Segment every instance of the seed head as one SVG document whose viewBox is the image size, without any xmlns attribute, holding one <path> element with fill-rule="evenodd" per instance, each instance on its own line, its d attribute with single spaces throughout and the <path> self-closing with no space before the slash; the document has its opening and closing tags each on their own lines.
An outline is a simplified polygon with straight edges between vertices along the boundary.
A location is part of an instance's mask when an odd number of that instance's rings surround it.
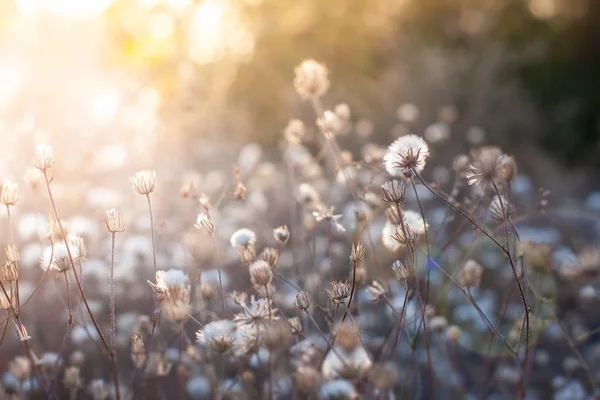
<svg viewBox="0 0 600 400">
<path fill-rule="evenodd" d="M 301 120 L 295 119 L 291 119 L 283 132 L 285 139 L 289 142 L 294 144 L 298 144 L 302 142 L 306 135 L 306 132 L 304 124 Z"/>
<path fill-rule="evenodd" d="M 385 295 L 387 291 L 386 287 L 379 282 L 377 281 L 373 281 L 372 284 L 367 287 L 367 292 L 369 296 L 369 300 L 373 302 L 377 302 Z"/>
<path fill-rule="evenodd" d="M 11 291 L 9 290 L 7 290 L 8 298 L 4 293 L 4 291 L 0 291 L 0 309 L 8 310 L 11 306 L 10 299 L 11 295 Z"/>
<path fill-rule="evenodd" d="M 155 171 L 147 170 L 137 172 L 134 176 L 130 177 L 130 182 L 132 183 L 134 191 L 138 194 L 143 195 L 148 195 L 155 191 L 156 183 L 156 175 Z"/>
<path fill-rule="evenodd" d="M 392 270 L 397 280 L 403 283 L 407 283 L 411 279 L 414 277 L 414 271 L 409 264 L 399 261 L 395 261 L 392 265 Z"/>
<path fill-rule="evenodd" d="M 301 292 L 297 292 L 295 301 L 294 305 L 298 310 L 305 311 L 310 307 L 310 300 L 306 292 L 304 291 L 299 291 Z"/>
<path fill-rule="evenodd" d="M 404 203 L 406 196 L 406 187 L 407 189 L 406 181 L 402 180 L 391 180 L 381 185 L 382 195 L 383 202 L 399 204 Z"/>
<path fill-rule="evenodd" d="M 131 337 L 132 344 L 131 353 L 131 357 L 134 364 L 137 368 L 141 368 L 144 364 L 146 359 L 146 355 L 144 342 L 142 336 L 137 334 L 132 334 Z"/>
<path fill-rule="evenodd" d="M 246 228 L 242 228 L 233 233 L 230 239 L 230 243 L 232 247 L 237 248 L 241 246 L 253 246 L 256 242 L 256 236 L 254 232 Z"/>
<path fill-rule="evenodd" d="M 106 211 L 106 219 L 104 225 L 108 232 L 113 234 L 117 233 L 124 232 L 124 230 L 121 219 L 120 214 L 118 209 L 111 209 Z"/>
<path fill-rule="evenodd" d="M 514 206 L 505 196 L 501 195 L 502 196 L 495 195 L 489 207 L 490 213 L 495 220 L 500 221 L 509 221 L 514 213 Z"/>
<path fill-rule="evenodd" d="M 235 188 L 234 189 L 233 194 L 234 198 L 239 199 L 237 200 L 245 201 L 247 198 L 248 190 L 246 186 L 240 181 L 238 181 Z"/>
<path fill-rule="evenodd" d="M 0 195 L 0 202 L 6 206 L 15 206 L 19 199 L 19 194 L 18 187 L 17 183 L 10 181 L 5 181 L 2 186 L 2 189 Z"/>
<path fill-rule="evenodd" d="M 400 176 L 406 179 L 411 176 L 413 168 L 418 173 L 422 171 L 430 154 L 428 145 L 421 137 L 411 134 L 400 137 L 389 146 L 388 150 L 384 157 L 384 164 L 388 173 L 393 176 Z"/>
<path fill-rule="evenodd" d="M 260 255 L 260 258 L 266 262 L 268 263 L 271 268 L 271 269 L 275 269 L 277 266 L 279 258 L 279 254 L 278 250 L 272 247 L 268 247 L 264 249 Z"/>
<path fill-rule="evenodd" d="M 328 77 L 328 71 L 325 65 L 311 59 L 306 59 L 299 66 L 295 68 L 295 73 L 294 86 L 299 95 L 304 99 L 314 98 L 323 96 L 328 91 L 330 84 Z"/>
<path fill-rule="evenodd" d="M 327 291 L 330 297 L 334 304 L 338 304 L 351 295 L 351 286 L 346 282 L 338 281 L 340 282 L 331 282 L 332 289 Z"/>
<path fill-rule="evenodd" d="M 208 214 L 204 213 L 198 214 L 196 224 L 194 225 L 197 230 L 208 236 L 214 236 L 215 231 L 215 227 L 213 223 Z"/>
<path fill-rule="evenodd" d="M 35 149 L 35 153 L 33 159 L 34 166 L 41 171 L 44 172 L 48 169 L 54 165 L 55 161 L 53 154 L 53 150 L 51 146 L 47 145 L 38 145 Z"/>
<path fill-rule="evenodd" d="M 10 261 L 8 261 L 3 265 L 2 270 L 2 274 L 0 274 L 0 279 L 9 282 L 13 282 L 17 280 L 18 278 L 18 273 L 17 264 Z"/>
<path fill-rule="evenodd" d="M 8 259 L 11 263 L 16 263 L 20 260 L 20 256 L 17 248 L 14 244 L 10 244 L 12 245 L 8 245 L 5 249 L 5 252 Z"/>
<path fill-rule="evenodd" d="M 297 334 L 302 332 L 303 328 L 300 319 L 297 317 L 293 317 L 288 319 L 288 322 L 290 326 L 290 328 L 293 334 Z"/>
<path fill-rule="evenodd" d="M 9 370 L 14 377 L 20 382 L 21 382 L 30 376 L 32 372 L 32 366 L 28 358 L 21 356 L 16 356 L 9 364 Z"/>
<path fill-rule="evenodd" d="M 281 244 L 285 245 L 289 239 L 290 235 L 290 232 L 287 226 L 288 225 L 283 225 L 274 229 L 273 232 L 274 238 L 280 242 Z"/>
<path fill-rule="evenodd" d="M 350 257 L 350 261 L 355 264 L 359 264 L 363 261 L 365 253 L 365 247 L 360 241 L 352 245 L 351 255 Z"/>
<path fill-rule="evenodd" d="M 80 375 L 80 371 L 79 367 L 75 366 L 71 366 L 66 368 L 64 374 L 63 383 L 67 389 L 71 391 L 75 391 L 82 386 L 82 380 Z"/>
<path fill-rule="evenodd" d="M 466 174 L 467 181 L 469 185 L 479 186 L 485 189 L 489 186 L 500 186 L 505 179 L 506 168 L 509 162 L 508 158 L 504 155 L 500 149 L 496 147 L 484 147 L 478 151 L 478 153 Z"/>
<path fill-rule="evenodd" d="M 326 138 L 330 138 L 340 133 L 343 127 L 343 122 L 334 112 L 327 110 L 323 114 L 319 119 L 317 119 L 316 123 L 320 130 L 325 136 Z"/>
<path fill-rule="evenodd" d="M 458 282 L 465 287 L 479 287 L 480 285 L 483 272 L 483 268 L 480 264 L 473 260 L 468 260 L 464 265 L 462 269 L 458 278 Z"/>
<path fill-rule="evenodd" d="M 252 283 L 255 287 L 260 287 L 265 286 L 271 283 L 273 275 L 272 271 L 268 263 L 262 260 L 258 260 L 251 264 L 249 268 L 250 279 Z"/>
<path fill-rule="evenodd" d="M 450 325 L 446 330 L 446 336 L 451 342 L 456 343 L 458 342 L 462 333 L 462 331 L 458 326 L 454 325 Z"/>
</svg>

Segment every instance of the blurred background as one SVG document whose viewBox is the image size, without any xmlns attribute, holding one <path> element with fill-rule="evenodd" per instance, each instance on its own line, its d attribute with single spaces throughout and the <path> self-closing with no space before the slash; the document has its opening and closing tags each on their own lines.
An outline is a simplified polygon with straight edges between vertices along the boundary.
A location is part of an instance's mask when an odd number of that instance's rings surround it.
<svg viewBox="0 0 600 400">
<path fill-rule="evenodd" d="M 223 151 L 233 154 L 244 143 L 255 142 L 274 150 L 290 117 L 314 123 L 310 108 L 297 97 L 292 85 L 294 67 L 307 57 L 322 61 L 329 67 L 332 87 L 324 100 L 328 107 L 344 102 L 349 104 L 356 127 L 378 144 L 387 144 L 405 130 L 421 135 L 452 134 L 446 145 L 461 152 L 476 144 L 494 144 L 517 156 L 520 167 L 537 183 L 559 193 L 580 196 L 598 188 L 597 173 L 600 163 L 600 2 L 593 0 L 338 0 L 334 1 L 236 0 L 5 0 L 0 3 L 0 121 L 0 175 L 22 174 L 36 143 L 52 143 L 57 154 L 59 174 L 105 174 L 126 168 L 128 173 L 140 167 L 200 168 L 204 162 L 214 167 L 202 144 L 223 142 Z M 447 151 L 448 160 L 457 152 Z M 405 113 L 419 111 L 407 119 Z M 438 149 L 436 157 L 445 157 Z"/>
</svg>

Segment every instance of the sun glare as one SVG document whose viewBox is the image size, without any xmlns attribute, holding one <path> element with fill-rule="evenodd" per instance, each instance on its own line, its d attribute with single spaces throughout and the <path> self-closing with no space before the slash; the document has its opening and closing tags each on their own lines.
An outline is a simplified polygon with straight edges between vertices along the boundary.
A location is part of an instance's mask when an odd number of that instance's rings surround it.
<svg viewBox="0 0 600 400">
<path fill-rule="evenodd" d="M 114 0 L 16 0 L 16 3 L 20 11 L 25 14 L 30 14 L 38 12 L 47 12 L 61 16 L 76 17 L 87 17 L 96 15 L 104 11 Z"/>
</svg>

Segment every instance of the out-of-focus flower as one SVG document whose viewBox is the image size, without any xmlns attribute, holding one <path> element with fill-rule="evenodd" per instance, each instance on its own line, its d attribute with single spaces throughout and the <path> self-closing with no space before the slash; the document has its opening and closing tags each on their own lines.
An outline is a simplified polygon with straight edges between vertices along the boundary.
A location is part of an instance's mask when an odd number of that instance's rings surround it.
<svg viewBox="0 0 600 400">
<path fill-rule="evenodd" d="M 293 83 L 296 90 L 303 99 L 309 99 L 315 97 L 321 97 L 328 91 L 330 84 L 328 76 L 328 71 L 324 64 L 318 62 L 312 59 L 306 59 L 299 66 L 295 68 L 295 78 Z"/>
<path fill-rule="evenodd" d="M 53 150 L 51 146 L 47 145 L 36 145 L 33 161 L 34 166 L 41 171 L 44 172 L 48 169 L 54 165 L 55 161 L 53 154 Z"/>
<path fill-rule="evenodd" d="M 290 232 L 287 226 L 288 225 L 283 225 L 274 229 L 273 232 L 274 238 L 282 244 L 285 245 L 289 239 L 290 235 Z"/>
<path fill-rule="evenodd" d="M 339 232 L 345 232 L 346 229 L 337 221 L 342 218 L 343 214 L 339 214 L 333 215 L 334 207 L 332 206 L 328 208 L 323 205 L 321 205 L 318 210 L 313 212 L 313 217 L 314 215 L 316 221 L 319 222 L 326 220 Z"/>
<path fill-rule="evenodd" d="M 264 261 L 269 265 L 271 269 L 275 269 L 277 266 L 279 258 L 279 254 L 278 250 L 272 247 L 268 247 L 264 249 L 263 250 L 260 255 L 260 258 Z"/>
<path fill-rule="evenodd" d="M 61 241 L 45 248 L 40 259 L 40 266 L 43 270 L 47 270 L 49 268 L 59 273 L 63 273 L 69 270 L 72 266 L 69 255 L 69 251 L 74 263 L 82 257 L 80 253 L 81 247 L 79 238 L 72 235 L 67 235 L 68 248 L 64 241 Z"/>
<path fill-rule="evenodd" d="M 64 372 L 63 383 L 68 390 L 76 392 L 82 385 L 82 381 L 79 367 L 75 366 L 71 366 L 66 368 Z"/>
<path fill-rule="evenodd" d="M 317 125 L 325 137 L 329 138 L 341 132 L 343 127 L 343 123 L 340 119 L 334 112 L 327 110 L 323 114 L 316 122 Z"/>
<path fill-rule="evenodd" d="M 499 196 L 495 195 L 492 200 L 490 204 L 489 209 L 490 213 L 495 220 L 500 221 L 509 221 L 515 211 L 514 206 L 504 195 Z"/>
<path fill-rule="evenodd" d="M 8 260 L 12 263 L 17 263 L 20 259 L 20 257 L 19 252 L 17 248 L 14 244 L 9 244 L 5 249 L 5 253 L 7 257 Z"/>
<path fill-rule="evenodd" d="M 269 300 L 265 299 L 255 299 L 253 295 L 248 306 L 245 301 L 239 303 L 242 312 L 235 315 L 233 320 L 241 325 L 249 325 L 254 326 L 259 325 L 263 325 L 269 321 L 280 318 L 276 316 L 277 310 Z"/>
<path fill-rule="evenodd" d="M 286 127 L 283 132 L 285 139 L 289 142 L 294 144 L 298 144 L 302 142 L 306 135 L 306 130 L 304 124 L 301 120 L 295 119 L 291 119 Z"/>
<path fill-rule="evenodd" d="M 464 265 L 462 269 L 458 278 L 458 282 L 463 286 L 468 287 L 479 287 L 480 285 L 484 269 L 480 264 L 473 260 L 468 260 Z"/>
<path fill-rule="evenodd" d="M 372 284 L 367 287 L 367 292 L 370 301 L 375 302 L 379 301 L 385 295 L 387 291 L 386 287 L 379 282 L 377 281 L 373 281 Z"/>
<path fill-rule="evenodd" d="M 0 202 L 6 206 L 15 206 L 19 199 L 19 194 L 18 187 L 17 183 L 10 181 L 5 181 L 2 186 L 2 189 L 0 195 Z"/>
<path fill-rule="evenodd" d="M 305 291 L 301 291 L 296 293 L 296 295 L 294 305 L 298 310 L 305 311 L 310 307 L 310 300 L 306 292 Z"/>
<path fill-rule="evenodd" d="M 356 242 L 358 243 L 352 245 L 352 248 L 350 257 L 350 261 L 354 263 L 355 264 L 359 264 L 363 261 L 365 254 L 365 247 L 362 242 Z"/>
<path fill-rule="evenodd" d="M 134 191 L 138 194 L 143 195 L 148 195 L 155 191 L 156 185 L 156 175 L 155 171 L 147 170 L 137 172 L 134 176 L 130 177 L 130 182 L 132 183 Z"/>
<path fill-rule="evenodd" d="M 505 179 L 505 174 L 509 160 L 502 152 L 499 148 L 490 146 L 479 149 L 474 160 L 466 174 L 467 181 L 469 185 L 482 186 L 480 187 L 486 188 L 489 186 L 500 186 Z"/>
<path fill-rule="evenodd" d="M 406 196 L 406 188 L 407 186 L 405 180 L 391 180 L 381 185 L 382 195 L 383 202 L 399 204 L 404 203 Z"/>
<path fill-rule="evenodd" d="M 206 235 L 211 236 L 213 236 L 215 231 L 215 227 L 213 223 L 208 214 L 204 213 L 199 213 L 201 214 L 198 214 L 196 222 L 194 226 L 198 230 Z"/>
<path fill-rule="evenodd" d="M 191 310 L 190 301 L 190 282 L 188 276 L 182 270 L 176 269 L 171 269 L 166 271 L 157 271 L 156 276 L 156 283 L 148 282 L 150 286 L 154 289 L 160 302 L 161 310 L 165 316 L 169 319 L 180 322 L 188 318 Z"/>
<path fill-rule="evenodd" d="M 401 176 L 407 179 L 413 169 L 419 173 L 422 171 L 430 154 L 428 145 L 421 137 L 411 134 L 400 137 L 389 146 L 388 150 L 384 157 L 384 165 L 388 173 L 393 176 Z"/>
<path fill-rule="evenodd" d="M 17 356 L 10 362 L 8 367 L 10 372 L 19 382 L 23 381 L 31 375 L 32 371 L 32 366 L 28 358 L 21 356 Z"/>
<path fill-rule="evenodd" d="M 397 280 L 403 283 L 407 283 L 414 275 L 414 270 L 407 264 L 398 260 L 392 264 L 392 270 Z"/>
<path fill-rule="evenodd" d="M 322 386 L 319 391 L 319 398 L 325 400 L 345 399 L 350 400 L 357 400 L 360 398 L 358 393 L 351 381 L 342 379 L 335 379 L 329 381 Z"/>
<path fill-rule="evenodd" d="M 254 232 L 246 228 L 242 228 L 233 233 L 230 239 L 230 243 L 232 247 L 237 248 L 241 246 L 253 246 L 256 241 L 256 236 Z"/>
<path fill-rule="evenodd" d="M 236 325 L 233 321 L 227 320 L 218 320 L 206 324 L 203 328 L 196 332 L 197 343 L 207 347 L 219 353 L 226 353 L 232 349 L 235 338 Z"/>
<path fill-rule="evenodd" d="M 142 336 L 136 334 L 132 334 L 131 337 L 132 344 L 131 351 L 131 357 L 134 364 L 137 368 L 141 368 L 145 364 L 146 358 L 146 354 L 145 347 Z"/>
<path fill-rule="evenodd" d="M 454 325 L 450 325 L 446 330 L 446 336 L 451 342 L 456 343 L 458 342 L 462 333 L 462 331 L 458 326 Z"/>
</svg>

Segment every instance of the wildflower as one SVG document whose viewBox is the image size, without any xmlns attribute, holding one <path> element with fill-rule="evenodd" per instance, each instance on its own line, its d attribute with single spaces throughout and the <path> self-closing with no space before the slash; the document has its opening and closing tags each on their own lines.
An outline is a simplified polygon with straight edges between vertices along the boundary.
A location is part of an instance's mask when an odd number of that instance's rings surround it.
<svg viewBox="0 0 600 400">
<path fill-rule="evenodd" d="M 406 196 L 406 188 L 407 186 L 405 180 L 391 180 L 381 185 L 382 195 L 383 202 L 399 204 L 404 203 Z"/>
<path fill-rule="evenodd" d="M 429 324 L 429 328 L 433 331 L 440 333 L 445 330 L 448 325 L 448 322 L 445 317 L 441 316 L 435 316 L 430 319 Z"/>
<path fill-rule="evenodd" d="M 94 400 L 107 400 L 110 394 L 106 384 L 102 379 L 96 379 L 91 381 L 89 388 L 90 391 Z"/>
<path fill-rule="evenodd" d="M 278 250 L 272 247 L 267 247 L 261 252 L 260 257 L 263 261 L 267 262 L 271 269 L 275 269 L 277 266 L 279 258 L 279 254 Z"/>
<path fill-rule="evenodd" d="M 293 318 L 288 318 L 288 322 L 292 331 L 293 334 L 297 334 L 302 332 L 302 325 L 300 319 L 297 317 L 291 317 Z"/>
<path fill-rule="evenodd" d="M 26 379 L 31 376 L 32 370 L 32 366 L 28 358 L 21 356 L 16 356 L 9 364 L 9 370 L 14 377 L 20 382 L 24 381 Z"/>
<path fill-rule="evenodd" d="M 406 283 L 413 277 L 414 273 L 413 269 L 406 263 L 399 261 L 395 261 L 392 265 L 392 270 L 397 280 L 401 282 Z"/>
<path fill-rule="evenodd" d="M 334 109 L 334 112 L 339 119 L 345 122 L 349 121 L 351 116 L 351 113 L 350 108 L 347 104 L 343 103 L 339 104 L 337 104 Z"/>
<path fill-rule="evenodd" d="M 18 187 L 17 183 L 10 181 L 5 181 L 2 186 L 2 189 L 0 195 L 0 202 L 6 206 L 15 206 L 19 199 L 19 194 Z"/>
<path fill-rule="evenodd" d="M 63 383 L 68 390 L 75 392 L 82 386 L 82 380 L 80 375 L 80 371 L 79 367 L 75 366 L 71 366 L 66 368 L 64 372 Z"/>
<path fill-rule="evenodd" d="M 214 236 L 215 231 L 215 227 L 213 223 L 208 214 L 204 213 L 200 213 L 197 217 L 195 228 L 206 235 L 210 236 Z"/>
<path fill-rule="evenodd" d="M 331 282 L 332 289 L 327 291 L 333 303 L 338 304 L 342 302 L 345 299 L 350 296 L 351 292 L 351 286 L 346 282 L 338 281 L 340 282 Z"/>
<path fill-rule="evenodd" d="M 384 246 L 388 251 L 395 252 L 400 248 L 400 244 L 394 239 L 394 237 L 396 230 L 396 226 L 388 221 L 387 220 L 382 230 L 381 239 L 382 237 L 382 242 Z"/>
<path fill-rule="evenodd" d="M 257 287 L 265 286 L 271 283 L 273 275 L 271 268 L 268 263 L 262 260 L 258 260 L 251 264 L 249 268 L 250 279 L 253 285 Z"/>
<path fill-rule="evenodd" d="M 460 338 L 462 331 L 458 326 L 454 325 L 450 325 L 446 330 L 446 337 L 452 342 L 457 343 Z"/>
<path fill-rule="evenodd" d="M 69 255 L 69 251 L 74 263 L 82 257 L 80 253 L 81 247 L 79 244 L 79 240 L 74 235 L 67 235 L 68 248 L 64 241 L 61 241 L 45 248 L 40 259 L 40 266 L 44 271 L 49 268 L 59 273 L 63 273 L 69 270 L 72 266 Z"/>
<path fill-rule="evenodd" d="M 124 232 L 124 230 L 121 219 L 120 214 L 118 209 L 111 209 L 106 211 L 106 219 L 104 225 L 108 232 L 112 234 Z"/>
<path fill-rule="evenodd" d="M 360 241 L 355 244 L 352 245 L 352 248 L 350 257 L 350 261 L 355 264 L 359 264 L 363 261 L 365 253 L 365 247 Z"/>
<path fill-rule="evenodd" d="M 370 301 L 375 302 L 379 301 L 380 298 L 384 297 L 387 291 L 387 290 L 381 283 L 377 281 L 373 281 L 372 284 L 367 287 L 367 292 Z"/>
<path fill-rule="evenodd" d="M 138 194 L 146 196 L 155 191 L 156 183 L 156 175 L 155 171 L 145 170 L 143 171 L 137 172 L 134 176 L 130 177 L 130 182 L 132 183 L 134 191 Z"/>
<path fill-rule="evenodd" d="M 38 145 L 35 149 L 35 153 L 33 159 L 34 166 L 41 171 L 44 172 L 48 169 L 54 165 L 55 161 L 53 154 L 53 150 L 51 146 L 47 145 Z"/>
<path fill-rule="evenodd" d="M 346 323 L 340 326 L 337 333 L 334 349 L 327 354 L 322 366 L 322 373 L 326 379 L 344 378 L 353 379 L 361 379 L 373 364 L 365 348 L 361 345 L 358 330 Z"/>
<path fill-rule="evenodd" d="M 396 229 L 393 238 L 401 247 L 407 247 L 409 248 L 414 247 L 417 238 L 417 234 L 412 230 L 410 226 L 406 225 L 400 225 L 396 227 Z"/>
<path fill-rule="evenodd" d="M 388 173 L 393 176 L 409 177 L 413 169 L 418 173 L 422 171 L 430 154 L 427 143 L 421 137 L 411 134 L 400 137 L 389 146 L 388 150 L 384 157 L 384 164 Z"/>
<path fill-rule="evenodd" d="M 295 68 L 295 73 L 294 86 L 299 95 L 304 99 L 314 98 L 323 96 L 329 88 L 330 84 L 328 77 L 328 71 L 325 65 L 311 59 L 303 61 L 299 66 Z"/>
<path fill-rule="evenodd" d="M 268 321 L 279 318 L 275 314 L 278 310 L 271 304 L 270 300 L 264 299 L 260 299 L 256 300 L 253 295 L 250 300 L 250 304 L 248 305 L 244 302 L 240 304 L 242 312 L 235 315 L 233 320 L 241 325 L 249 325 L 254 326 L 259 325 L 263 325 Z"/>
<path fill-rule="evenodd" d="M 8 310 L 11 307 L 10 298 L 12 296 L 10 290 L 7 290 L 8 297 L 7 298 L 4 292 L 5 291 L 0 291 L 0 309 Z"/>
<path fill-rule="evenodd" d="M 343 129 L 343 124 L 339 117 L 335 113 L 331 111 L 327 110 L 323 114 L 316 122 L 317 125 L 326 138 L 329 138 L 339 133 Z"/>
<path fill-rule="evenodd" d="M 299 390 L 305 394 L 313 391 L 316 386 L 319 379 L 320 374 L 316 369 L 311 366 L 300 365 L 293 373 L 293 376 L 295 381 L 295 385 Z"/>
<path fill-rule="evenodd" d="M 234 198 L 244 201 L 247 199 L 248 190 L 246 186 L 240 181 L 238 181 L 234 189 L 233 194 Z"/>
<path fill-rule="evenodd" d="M 511 217 L 514 213 L 514 206 L 505 196 L 501 195 L 502 196 L 495 195 L 493 198 L 489 208 L 490 213 L 495 220 L 500 221 L 509 221 Z"/>
<path fill-rule="evenodd" d="M 145 346 L 143 340 L 142 336 L 136 334 L 132 334 L 131 337 L 132 344 L 131 351 L 131 357 L 134 364 L 137 368 L 141 368 L 145 364 L 146 358 Z"/>
<path fill-rule="evenodd" d="M 485 147 L 480 149 L 478 155 L 470 166 L 469 170 L 466 174 L 467 181 L 469 185 L 479 186 L 485 189 L 489 186 L 499 186 L 505 178 L 505 171 L 507 167 L 508 161 L 507 157 L 503 154 L 499 148 L 495 147 Z"/>
<path fill-rule="evenodd" d="M 254 232 L 245 228 L 243 228 L 236 231 L 231 237 L 230 242 L 232 247 L 237 248 L 241 246 L 253 246 L 256 241 L 256 236 Z"/>
<path fill-rule="evenodd" d="M 580 278 L 589 279 L 595 277 L 600 269 L 600 251 L 595 248 L 585 248 L 577 256 L 576 261 L 563 267 L 560 274 L 567 278 Z"/>
<path fill-rule="evenodd" d="M 358 400 L 360 397 L 356 389 L 351 381 L 343 379 L 334 379 L 336 380 L 331 380 L 324 384 L 319 390 L 319 398 L 325 400 L 347 399 L 348 400 Z"/>
<path fill-rule="evenodd" d="M 306 292 L 304 291 L 300 291 L 296 293 L 296 298 L 294 304 L 294 305 L 298 310 L 305 311 L 310 307 L 310 300 Z"/>
<path fill-rule="evenodd" d="M 10 244 L 12 245 L 8 245 L 5 249 L 5 252 L 8 259 L 11 263 L 16 263 L 19 261 L 20 257 L 17 247 L 13 244 Z"/>
<path fill-rule="evenodd" d="M 30 340 L 31 338 L 31 336 L 29 336 L 25 327 L 22 323 L 20 323 L 16 326 L 18 335 L 21 342 Z"/>
<path fill-rule="evenodd" d="M 286 127 L 283 132 L 285 139 L 289 142 L 295 144 L 300 144 L 305 137 L 306 133 L 304 124 L 301 120 L 295 119 L 291 119 Z"/>
<path fill-rule="evenodd" d="M 190 301 L 190 284 L 188 276 L 182 270 L 176 269 L 171 269 L 167 271 L 159 270 L 156 274 L 156 284 L 148 281 L 149 285 L 154 289 L 160 302 L 161 308 L 167 318 L 176 321 L 182 321 L 187 319 L 191 310 Z"/>
<path fill-rule="evenodd" d="M 552 245 L 545 243 L 536 243 L 529 239 L 521 238 L 523 239 L 517 242 L 517 255 L 520 259 L 522 257 L 526 265 L 536 268 L 546 268 L 552 255 Z"/>
<path fill-rule="evenodd" d="M 463 176 L 469 167 L 469 163 L 470 161 L 468 156 L 463 154 L 459 154 L 454 158 L 453 162 L 452 167 L 456 173 L 460 176 Z"/>
<path fill-rule="evenodd" d="M 278 240 L 281 244 L 285 245 L 289 239 L 290 235 L 290 232 L 286 224 L 278 227 L 273 230 L 273 234 L 276 240 Z"/>
<path fill-rule="evenodd" d="M 313 204 L 319 202 L 320 196 L 317 190 L 311 185 L 307 183 L 301 183 L 297 189 L 297 197 L 298 201 L 304 204 Z"/>
<path fill-rule="evenodd" d="M 397 383 L 399 379 L 399 373 L 398 368 L 394 362 L 387 362 L 382 364 L 377 364 L 372 367 L 369 372 L 369 378 L 376 388 L 386 391 L 392 389 Z"/>
<path fill-rule="evenodd" d="M 458 278 L 458 281 L 462 286 L 470 288 L 471 287 L 479 287 L 480 285 L 483 272 L 483 268 L 480 264 L 473 260 L 468 260 L 464 265 L 462 269 Z"/>
<path fill-rule="evenodd" d="M 168 296 L 173 296 L 177 293 L 184 290 L 189 283 L 187 274 L 183 271 L 179 269 L 171 269 L 166 271 L 160 270 L 156 272 L 156 284 L 149 282 L 149 283 L 154 290 L 159 293 Z"/>
<path fill-rule="evenodd" d="M 278 320 L 270 322 L 265 326 L 261 335 L 262 344 L 263 344 L 265 348 L 271 352 L 279 352 L 288 348 L 292 338 L 292 332 L 287 322 Z"/>
<path fill-rule="evenodd" d="M 13 282 L 17 280 L 18 278 L 18 273 L 17 264 L 9 261 L 7 261 L 2 268 L 2 272 L 0 275 L 0 279 L 9 282 Z"/>
<path fill-rule="evenodd" d="M 326 208 L 325 206 L 321 205 L 318 210 L 313 212 L 313 217 L 314 215 L 316 221 L 319 222 L 326 220 L 331 224 L 331 226 L 335 227 L 338 232 L 345 232 L 346 229 L 337 221 L 342 218 L 342 214 L 333 215 L 334 208 L 333 206 Z"/>
<path fill-rule="evenodd" d="M 218 320 L 206 324 L 203 328 L 196 332 L 196 340 L 198 344 L 206 346 L 222 354 L 231 350 L 235 339 L 235 333 L 236 325 L 233 321 L 227 320 Z"/>
</svg>

